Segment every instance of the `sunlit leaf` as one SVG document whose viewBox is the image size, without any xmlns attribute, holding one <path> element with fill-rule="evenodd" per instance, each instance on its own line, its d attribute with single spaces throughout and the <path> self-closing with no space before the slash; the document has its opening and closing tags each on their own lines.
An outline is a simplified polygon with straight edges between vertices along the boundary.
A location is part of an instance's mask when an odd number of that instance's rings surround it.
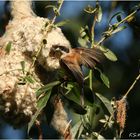
<svg viewBox="0 0 140 140">
<path fill-rule="evenodd" d="M 57 3 L 59 4 L 63 3 L 64 0 L 58 0 Z"/>
<path fill-rule="evenodd" d="M 83 10 L 86 12 L 90 14 L 91 14 L 95 13 L 97 9 L 92 7 L 93 6 L 89 5 Z"/>
<path fill-rule="evenodd" d="M 56 26 L 60 27 L 70 23 L 70 20 L 64 20 L 62 21 L 61 21 L 55 24 Z"/>
<path fill-rule="evenodd" d="M 108 111 L 112 116 L 113 113 L 113 109 L 111 103 L 107 98 L 102 95 L 98 93 L 96 93 L 96 95 L 104 105 Z"/>
<path fill-rule="evenodd" d="M 60 14 L 56 6 L 52 5 L 48 5 L 44 8 L 49 9 L 47 8 L 52 8 L 53 12 L 58 16 Z"/>
<path fill-rule="evenodd" d="M 81 38 L 86 40 L 87 42 L 89 39 L 90 34 L 89 31 L 89 27 L 87 26 L 83 27 L 85 28 L 81 27 L 80 32 L 80 36 Z"/>
<path fill-rule="evenodd" d="M 104 123 L 108 122 L 104 119 L 100 119 L 99 122 Z"/>
<path fill-rule="evenodd" d="M 30 130 L 36 120 L 38 116 L 42 110 L 46 105 L 50 97 L 51 93 L 51 88 L 38 102 L 37 106 L 38 108 L 36 112 L 32 117 L 30 122 L 28 124 L 28 134 Z"/>
<path fill-rule="evenodd" d="M 78 44 L 79 42 L 80 46 L 88 48 L 87 44 L 87 40 L 80 37 L 78 39 Z"/>
<path fill-rule="evenodd" d="M 96 20 L 97 22 L 101 22 L 102 18 L 102 9 L 100 5 L 98 4 L 96 5 L 97 11 L 96 9 L 96 13 L 95 17 L 96 15 Z"/>
<path fill-rule="evenodd" d="M 121 26 L 117 28 L 111 33 L 114 34 L 123 30 L 127 28 L 126 26 Z"/>
<path fill-rule="evenodd" d="M 55 82 L 52 82 L 42 87 L 36 91 L 36 96 L 38 97 L 42 94 L 48 91 L 53 87 L 60 84 L 62 82 L 58 81 L 53 81 Z"/>
<path fill-rule="evenodd" d="M 132 17 L 129 17 L 126 21 L 129 23 L 135 20 L 135 16 L 130 16 Z"/>
<path fill-rule="evenodd" d="M 82 123 L 83 122 L 79 121 L 72 127 L 71 131 L 73 138 L 79 138 L 84 128 L 83 129 Z"/>
<path fill-rule="evenodd" d="M 103 51 L 103 52 L 106 57 L 107 58 L 112 61 L 117 61 L 117 58 L 115 54 L 109 49 L 102 46 L 102 47 L 99 48 Z"/>
<path fill-rule="evenodd" d="M 97 139 L 98 140 L 106 140 L 102 135 L 97 132 L 92 132 L 92 136 L 93 134 Z"/>
<path fill-rule="evenodd" d="M 9 54 L 12 46 L 12 42 L 11 41 L 9 42 L 8 43 L 6 46 L 5 50 L 7 54 Z"/>
</svg>

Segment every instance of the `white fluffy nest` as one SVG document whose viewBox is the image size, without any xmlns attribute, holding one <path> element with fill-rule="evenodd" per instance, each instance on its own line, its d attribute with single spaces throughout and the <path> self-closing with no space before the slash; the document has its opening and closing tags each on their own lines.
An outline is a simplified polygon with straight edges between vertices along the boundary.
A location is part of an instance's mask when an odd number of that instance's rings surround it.
<svg viewBox="0 0 140 140">
<path fill-rule="evenodd" d="M 0 47 L 1 45 L 0 52 L 0 114 L 6 121 L 15 126 L 20 126 L 29 122 L 32 116 L 37 109 L 37 101 L 35 93 L 36 90 L 41 87 L 41 80 L 38 75 L 35 71 L 35 67 L 33 67 L 32 72 L 34 79 L 36 79 L 34 83 L 19 84 L 24 75 L 22 70 L 21 63 L 23 60 L 25 63 L 25 71 L 28 71 L 33 61 L 32 59 L 39 49 L 42 41 L 42 39 L 46 39 L 47 43 L 43 47 L 37 59 L 40 65 L 41 65 L 47 70 L 56 71 L 59 67 L 59 60 L 55 59 L 49 57 L 49 52 L 52 45 L 61 45 L 65 46 L 70 47 L 70 44 L 64 36 L 59 28 L 54 28 L 45 36 L 45 25 L 48 20 L 43 18 L 37 17 L 28 17 L 20 20 L 14 20 L 10 22 L 7 28 L 6 32 L 0 40 Z M 9 42 L 11 42 L 11 49 L 8 55 L 6 51 L 6 47 Z"/>
</svg>

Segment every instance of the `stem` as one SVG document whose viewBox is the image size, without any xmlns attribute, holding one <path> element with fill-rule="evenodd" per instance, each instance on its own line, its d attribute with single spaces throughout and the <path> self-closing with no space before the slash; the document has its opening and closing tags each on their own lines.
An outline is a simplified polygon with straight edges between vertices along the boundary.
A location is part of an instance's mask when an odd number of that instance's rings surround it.
<svg viewBox="0 0 140 140">
<path fill-rule="evenodd" d="M 121 25 L 120 24 L 124 23 L 130 18 L 135 15 L 138 11 L 139 10 L 136 10 L 130 14 L 119 22 L 115 24 L 114 23 L 115 30 L 117 28 Z M 105 32 L 108 32 L 109 34 L 109 36 L 102 36 L 104 37 L 100 39 L 96 45 L 96 48 L 98 46 L 104 41 L 108 38 L 111 37 L 112 33 L 114 30 L 114 29 L 110 28 Z"/>
<path fill-rule="evenodd" d="M 94 46 L 94 41 L 95 31 L 94 31 L 96 23 L 96 19 L 94 18 L 96 18 L 94 14 L 94 16 L 93 23 L 91 29 L 91 48 L 95 47 Z M 93 75 L 93 71 L 91 69 L 89 72 L 89 87 L 92 91 L 93 87 L 92 86 L 93 81 L 93 77 L 92 79 Z"/>
<path fill-rule="evenodd" d="M 128 90 L 123 97 L 123 99 L 127 98 L 128 95 L 132 89 L 133 89 L 137 82 L 140 78 L 140 74 L 138 74 L 138 75 Z"/>
<path fill-rule="evenodd" d="M 60 2 L 58 7 L 57 12 L 60 13 L 60 10 L 64 1 L 65 0 L 61 0 L 61 2 Z M 55 15 L 51 22 L 52 25 L 55 21 L 57 17 L 57 15 Z M 58 0 L 58 1 L 59 1 L 60 0 Z"/>
<path fill-rule="evenodd" d="M 117 27 L 121 24 L 123 23 L 136 14 L 138 10 L 136 10 L 129 15 L 120 21 L 121 22 L 116 23 L 116 27 Z"/>
<path fill-rule="evenodd" d="M 92 77 L 93 75 L 92 69 L 91 71 L 90 69 L 89 76 L 89 86 L 91 90 L 93 89 L 92 85 L 93 81 Z"/>
</svg>

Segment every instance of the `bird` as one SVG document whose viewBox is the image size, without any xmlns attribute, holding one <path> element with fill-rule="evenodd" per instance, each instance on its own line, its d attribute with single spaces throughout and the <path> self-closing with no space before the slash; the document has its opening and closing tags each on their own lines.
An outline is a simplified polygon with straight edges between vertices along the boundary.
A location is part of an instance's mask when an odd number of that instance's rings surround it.
<svg viewBox="0 0 140 140">
<path fill-rule="evenodd" d="M 95 69 L 97 63 L 101 63 L 103 62 L 105 57 L 103 52 L 98 48 L 97 47 L 89 48 L 84 47 L 70 48 L 64 46 L 58 45 L 53 45 L 50 52 L 50 57 L 54 57 L 58 59 L 59 59 L 59 61 L 61 68 L 65 70 L 65 72 L 72 76 L 81 86 L 83 83 L 84 76 L 82 70 L 82 66 L 84 66 L 90 69 Z"/>
</svg>

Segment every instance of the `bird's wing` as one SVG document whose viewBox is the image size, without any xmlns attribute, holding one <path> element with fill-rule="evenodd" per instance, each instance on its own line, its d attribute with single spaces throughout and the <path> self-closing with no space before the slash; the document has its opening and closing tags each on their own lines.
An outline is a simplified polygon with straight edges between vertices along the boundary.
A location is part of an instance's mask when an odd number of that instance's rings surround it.
<svg viewBox="0 0 140 140">
<path fill-rule="evenodd" d="M 80 55 L 80 60 L 79 64 L 81 65 L 85 65 L 87 67 L 92 69 L 95 68 L 97 62 L 98 63 L 102 63 L 105 58 L 105 57 L 102 51 L 96 48 L 76 48 L 77 53 L 81 54 Z"/>
<path fill-rule="evenodd" d="M 79 84 L 82 84 L 83 82 L 83 76 L 81 68 L 82 65 L 86 65 L 85 66 L 92 69 L 95 68 L 96 63 L 101 63 L 104 57 L 104 55 L 101 50 L 94 48 L 75 48 L 73 49 L 68 53 L 61 57 L 60 62 L 61 67 L 62 67 L 69 73 L 73 75 Z"/>
<path fill-rule="evenodd" d="M 69 56 L 64 56 L 66 57 L 63 57 L 60 61 L 61 68 L 62 66 L 65 70 L 66 71 L 75 78 L 78 83 L 81 84 L 83 83 L 83 75 L 80 67 L 77 63 L 76 61 L 69 61 Z"/>
</svg>

